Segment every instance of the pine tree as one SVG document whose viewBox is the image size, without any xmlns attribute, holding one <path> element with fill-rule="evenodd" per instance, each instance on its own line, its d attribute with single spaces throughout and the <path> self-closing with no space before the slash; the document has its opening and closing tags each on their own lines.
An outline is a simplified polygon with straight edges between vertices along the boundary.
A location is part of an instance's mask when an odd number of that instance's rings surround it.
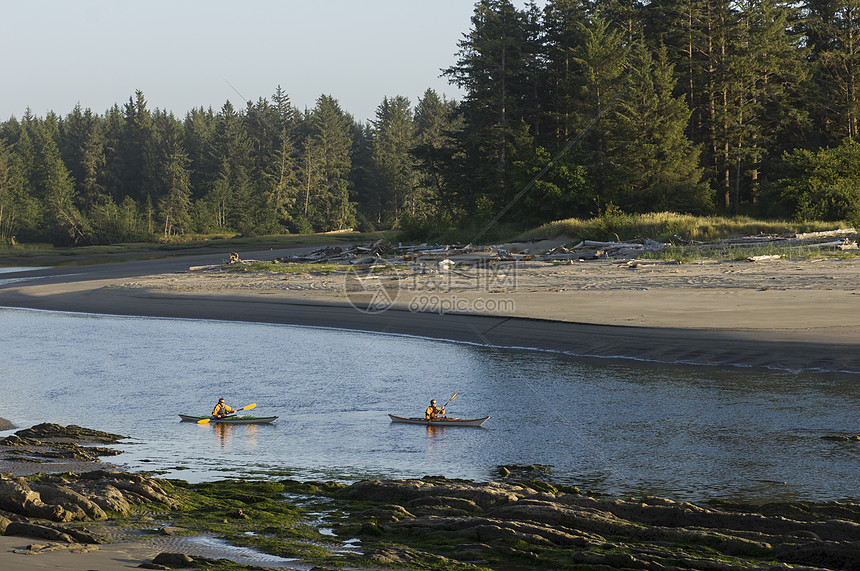
<svg viewBox="0 0 860 571">
<path fill-rule="evenodd" d="M 279 134 L 285 131 L 292 136 L 291 131 L 295 129 L 298 116 L 298 112 L 293 106 L 287 93 L 278 85 L 275 92 L 272 97 L 272 103 L 274 115 L 274 133 Z"/>
<path fill-rule="evenodd" d="M 546 63 L 545 88 L 549 96 L 547 111 L 549 126 L 544 130 L 543 145 L 551 149 L 562 149 L 575 134 L 578 95 L 576 91 L 575 83 L 579 74 L 579 68 L 573 57 L 573 50 L 582 42 L 581 25 L 588 22 L 586 11 L 586 3 L 582 0 L 552 0 L 547 3 L 544 13 L 543 25 L 546 37 L 544 46 Z"/>
<path fill-rule="evenodd" d="M 34 229 L 34 220 L 32 219 L 36 206 L 31 197 L 25 193 L 24 183 L 19 166 L 20 160 L 2 138 L 0 138 L 0 244 L 6 245 L 14 243 L 21 232 L 28 232 Z"/>
<path fill-rule="evenodd" d="M 163 225 L 163 234 L 165 238 L 184 233 L 186 227 L 189 222 L 191 203 L 190 177 L 187 167 L 189 161 L 183 150 L 177 148 L 167 157 L 163 172 L 163 184 L 165 191 L 159 201 L 159 209 Z"/>
<path fill-rule="evenodd" d="M 214 154 L 216 163 L 223 172 L 225 164 L 229 167 L 229 172 L 236 176 L 241 171 L 247 172 L 252 170 L 252 144 L 248 136 L 242 116 L 236 110 L 228 100 L 222 107 L 220 112 L 215 118 Z"/>
<path fill-rule="evenodd" d="M 302 191 L 300 177 L 299 158 L 291 138 L 285 128 L 279 141 L 280 144 L 266 170 L 263 174 L 267 197 L 266 201 L 269 214 L 274 217 L 271 224 L 279 225 L 277 229 L 271 229 L 278 232 L 293 224 L 293 217 L 297 214 L 298 199 Z"/>
<path fill-rule="evenodd" d="M 444 211 L 453 222 L 457 217 L 454 206 L 454 199 L 448 194 L 455 185 L 450 182 L 456 179 L 453 172 L 455 147 L 454 140 L 462 129 L 462 124 L 459 120 L 457 103 L 441 98 L 433 89 L 427 89 L 416 105 L 414 117 L 416 144 L 411 151 L 416 160 L 416 168 L 419 179 L 418 183 L 424 196 L 437 204 L 437 212 L 427 213 L 438 216 Z"/>
<path fill-rule="evenodd" d="M 506 192 L 509 160 L 507 153 L 522 120 L 531 120 L 526 102 L 533 92 L 527 84 L 528 71 L 539 51 L 530 40 L 526 17 L 507 0 L 481 0 L 476 6 L 472 20 L 472 29 L 460 43 L 457 63 L 443 72 L 465 92 L 460 108 L 464 121 L 464 129 L 458 143 L 463 154 L 462 179 L 459 195 L 468 211 L 475 212 L 479 197 L 490 202 L 499 201 Z"/>
<path fill-rule="evenodd" d="M 817 88 L 811 101 L 818 128 L 822 135 L 821 144 L 833 145 L 846 138 L 853 139 L 857 137 L 860 119 L 860 94 L 857 89 L 860 82 L 860 0 L 807 0 L 805 4 L 806 19 L 803 23 L 807 36 L 807 42 L 812 51 L 814 81 Z"/>
<path fill-rule="evenodd" d="M 125 196 L 124 176 L 126 171 L 125 164 L 125 146 L 124 138 L 126 130 L 125 125 L 125 116 L 119 105 L 114 105 L 106 112 L 102 122 L 101 136 L 105 162 L 102 175 L 105 193 L 115 201 L 120 200 Z"/>
<path fill-rule="evenodd" d="M 272 103 L 262 99 L 253 107 L 249 106 L 248 128 L 252 139 L 260 141 L 255 144 L 255 155 L 258 173 L 256 177 L 259 187 L 258 191 L 261 195 L 257 225 L 261 231 L 269 233 L 278 233 L 293 225 L 293 221 L 301 188 L 299 180 L 298 155 L 295 142 L 297 126 L 297 114 L 290 102 L 288 95 L 278 85 Z"/>
<path fill-rule="evenodd" d="M 627 210 L 642 212 L 661 211 L 704 213 L 709 211 L 713 206 L 709 187 L 701 182 L 702 170 L 699 166 L 699 151 L 686 136 L 685 130 L 690 117 L 690 112 L 683 97 L 675 96 L 673 91 L 677 81 L 665 48 L 660 49 L 654 57 L 643 43 L 637 41 L 631 51 L 627 75 L 629 88 L 617 106 L 614 115 L 618 141 L 615 156 L 611 157 L 614 195 L 618 197 L 618 205 Z"/>
<path fill-rule="evenodd" d="M 137 90 L 134 95 L 124 107 L 124 114 L 123 133 L 121 138 L 119 151 L 123 169 L 120 182 L 120 192 L 140 201 L 150 194 L 154 194 L 158 185 L 157 178 L 158 160 L 152 118 L 142 91 Z"/>
<path fill-rule="evenodd" d="M 607 21 L 596 18 L 588 25 L 580 24 L 582 43 L 572 50 L 572 58 L 581 71 L 577 84 L 577 128 L 585 132 L 579 152 L 589 172 L 598 200 L 604 203 L 612 202 L 615 198 L 611 186 L 611 163 L 617 144 L 617 133 L 612 112 L 615 105 L 624 94 L 624 69 L 627 63 L 628 49 L 623 43 L 624 35 L 619 28 L 612 29 Z"/>
<path fill-rule="evenodd" d="M 35 121 L 27 128 L 32 130 L 36 163 L 30 170 L 32 176 L 31 183 L 34 189 L 34 196 L 41 202 L 43 209 L 43 224 L 50 241 L 55 244 L 84 243 L 88 241 L 89 230 L 87 222 L 75 204 L 75 191 L 73 181 L 61 157 L 57 142 L 59 138 L 59 124 L 55 115 L 49 113 L 43 121 Z"/>
<path fill-rule="evenodd" d="M 82 111 L 79 103 L 68 116 L 60 122 L 60 148 L 63 159 L 74 181 L 80 206 L 86 210 L 104 195 L 103 177 L 104 157 L 102 146 L 101 125 L 102 121 L 89 109 Z"/>
<path fill-rule="evenodd" d="M 218 198 L 214 203 L 224 210 L 226 228 L 246 234 L 254 232 L 253 221 L 256 200 L 255 189 L 251 185 L 251 175 L 254 171 L 252 144 L 247 134 L 243 118 L 233 107 L 228 100 L 222 107 L 221 112 L 215 117 L 214 160 L 219 166 L 216 180 L 219 181 Z"/>
<path fill-rule="evenodd" d="M 338 102 L 329 95 L 321 95 L 311 113 L 310 122 L 311 131 L 308 143 L 311 153 L 306 156 L 315 176 L 309 178 L 307 215 L 316 228 L 327 230 L 343 229 L 354 224 L 353 204 L 349 201 L 349 177 L 351 166 L 352 139 L 350 132 L 351 120 L 342 110 Z"/>
<path fill-rule="evenodd" d="M 416 190 L 417 184 L 414 159 L 410 152 L 415 144 L 415 138 L 412 111 L 408 99 L 402 96 L 397 96 L 390 99 L 386 97 L 376 110 L 376 119 L 373 123 L 373 163 L 378 176 L 381 194 L 380 206 L 381 210 L 381 219 L 389 226 L 397 225 L 404 212 L 414 216 L 419 209 L 420 198 Z"/>
<path fill-rule="evenodd" d="M 184 147 L 188 155 L 193 197 L 198 200 L 203 197 L 217 179 L 220 165 L 218 154 L 215 149 L 216 129 L 216 120 L 212 109 L 194 108 L 186 114 L 184 121 Z"/>
</svg>

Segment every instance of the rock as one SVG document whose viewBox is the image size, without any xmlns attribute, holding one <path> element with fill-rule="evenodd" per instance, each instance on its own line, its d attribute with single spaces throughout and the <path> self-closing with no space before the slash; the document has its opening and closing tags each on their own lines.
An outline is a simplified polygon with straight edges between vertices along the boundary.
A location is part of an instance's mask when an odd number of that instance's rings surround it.
<svg viewBox="0 0 860 571">
<path fill-rule="evenodd" d="M 486 483 L 476 483 L 434 478 L 418 480 L 369 480 L 357 482 L 345 488 L 342 494 L 349 499 L 389 502 L 396 501 L 407 501 L 434 496 L 442 496 L 464 498 L 483 508 L 509 503 L 518 499 L 517 492 L 523 492 L 523 487 L 492 482 Z"/>
<path fill-rule="evenodd" d="M 414 518 L 415 516 L 403 507 L 395 504 L 389 504 L 366 509 L 361 516 L 369 519 L 374 519 L 382 523 L 392 522 L 407 518 Z"/>
<path fill-rule="evenodd" d="M 68 521 L 72 520 L 72 514 L 60 506 L 56 505 L 48 505 L 43 502 L 39 493 L 32 490 L 24 478 L 14 478 L 6 474 L 0 474 L 0 509 L 27 516 L 41 518 L 56 521 Z"/>
<path fill-rule="evenodd" d="M 109 484 L 107 484 L 98 491 L 98 493 L 91 496 L 92 501 L 105 511 L 110 511 L 119 513 L 123 515 L 129 514 L 131 510 L 131 505 L 119 489 Z"/>
<path fill-rule="evenodd" d="M 6 530 L 8 525 L 10 524 L 12 520 L 1 515 L 0 516 L 0 535 L 4 534 Z"/>
<path fill-rule="evenodd" d="M 166 566 L 170 568 L 183 567 L 189 567 L 194 565 L 195 561 L 193 558 L 185 554 L 179 553 L 170 553 L 164 552 L 159 554 L 153 559 L 152 563 Z"/>
<path fill-rule="evenodd" d="M 365 501 L 384 501 L 384 505 L 359 511 L 360 535 L 375 536 L 371 542 L 388 546 L 374 552 L 371 560 L 388 565 L 409 565 L 406 547 L 458 544 L 476 547 L 447 550 L 444 554 L 465 564 L 469 561 L 513 558 L 534 560 L 535 566 L 552 568 L 560 561 L 609 569 L 698 569 L 712 571 L 735 571 L 741 568 L 761 568 L 762 562 L 778 561 L 767 566 L 773 569 L 796 565 L 820 569 L 860 569 L 860 506 L 848 502 L 790 503 L 750 506 L 713 502 L 724 510 L 654 497 L 614 499 L 587 497 L 570 488 L 542 491 L 543 486 L 481 483 L 430 477 L 417 480 L 358 481 L 344 490 L 344 496 Z"/>
<path fill-rule="evenodd" d="M 777 559 L 790 564 L 818 567 L 829 569 L 852 570 L 860 569 L 860 542 L 855 541 L 846 543 L 828 542 L 810 542 L 802 544 L 787 544 L 776 547 L 776 553 Z"/>
<path fill-rule="evenodd" d="M 61 541 L 65 543 L 98 544 L 104 543 L 105 539 L 100 535 L 92 533 L 85 529 L 67 527 L 59 524 L 43 521 L 12 521 L 6 528 L 5 535 L 11 535 L 57 541 Z"/>
<path fill-rule="evenodd" d="M 73 519 L 81 520 L 104 521 L 108 519 L 105 511 L 97 504 L 82 494 L 66 486 L 60 485 L 49 485 L 33 484 L 30 488 L 39 493 L 44 502 L 60 505 L 74 515 Z"/>
<path fill-rule="evenodd" d="M 432 506 L 436 507 L 440 506 L 459 509 L 468 512 L 473 512 L 480 511 L 479 506 L 472 500 L 466 498 L 443 496 L 434 496 L 420 497 L 406 503 L 408 507 L 423 507 Z"/>
<path fill-rule="evenodd" d="M 92 481 L 101 486 L 112 486 L 127 493 L 123 494 L 126 499 L 139 503 L 139 501 L 134 501 L 134 496 L 129 497 L 128 492 L 141 497 L 144 500 L 161 503 L 172 509 L 179 507 L 179 502 L 167 496 L 157 483 L 152 479 L 140 475 L 121 472 L 112 472 L 104 470 L 91 471 L 80 475 L 81 480 L 87 480 Z"/>
<path fill-rule="evenodd" d="M 16 522 L 9 523 L 6 529 L 5 535 L 14 536 L 19 536 L 32 538 L 45 539 L 53 541 L 61 541 L 67 543 L 73 543 L 74 541 L 70 535 L 52 527 L 26 522 Z"/>
<path fill-rule="evenodd" d="M 192 567 L 197 567 L 216 564 L 219 560 L 209 558 L 200 556 L 190 556 L 186 554 L 162 552 L 155 557 L 151 563 L 143 564 L 140 567 L 155 569 L 166 569 Z"/>
<path fill-rule="evenodd" d="M 16 428 L 16 426 L 9 421 L 3 418 L 0 418 L 0 431 L 11 430 Z"/>
<path fill-rule="evenodd" d="M 127 438 L 123 436 L 86 428 L 74 425 L 70 425 L 66 427 L 57 424 L 49 423 L 41 423 L 30 428 L 17 431 L 16 435 L 21 438 L 26 439 L 42 440 L 47 439 L 68 439 L 80 442 L 114 443 Z"/>
</svg>

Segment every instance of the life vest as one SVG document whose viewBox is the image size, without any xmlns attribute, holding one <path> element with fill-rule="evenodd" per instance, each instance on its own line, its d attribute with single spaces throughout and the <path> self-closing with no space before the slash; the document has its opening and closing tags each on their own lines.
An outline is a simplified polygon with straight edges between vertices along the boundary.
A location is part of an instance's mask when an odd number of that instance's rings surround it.
<svg viewBox="0 0 860 571">
<path fill-rule="evenodd" d="M 429 406 L 425 412 L 425 419 L 428 420 L 438 418 L 439 414 L 443 412 L 444 409 L 442 409 L 433 406 Z"/>
<path fill-rule="evenodd" d="M 235 412 L 231 408 L 224 404 L 218 403 L 215 407 L 212 413 L 212 416 L 226 415 Z"/>
</svg>

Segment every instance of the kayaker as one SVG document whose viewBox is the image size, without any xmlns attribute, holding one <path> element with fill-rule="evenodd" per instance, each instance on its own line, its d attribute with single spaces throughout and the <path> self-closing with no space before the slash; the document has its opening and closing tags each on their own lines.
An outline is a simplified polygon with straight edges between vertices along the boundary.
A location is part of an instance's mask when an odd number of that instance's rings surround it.
<svg viewBox="0 0 860 571">
<path fill-rule="evenodd" d="M 225 403 L 225 398 L 220 398 L 214 408 L 211 416 L 218 418 L 222 418 L 231 414 L 234 414 L 236 411 L 227 405 Z"/>
<path fill-rule="evenodd" d="M 436 399 L 430 401 L 430 406 L 426 409 L 425 414 L 425 420 L 432 420 L 437 418 L 441 415 L 444 415 L 445 411 L 444 407 L 440 408 L 436 406 Z"/>
</svg>

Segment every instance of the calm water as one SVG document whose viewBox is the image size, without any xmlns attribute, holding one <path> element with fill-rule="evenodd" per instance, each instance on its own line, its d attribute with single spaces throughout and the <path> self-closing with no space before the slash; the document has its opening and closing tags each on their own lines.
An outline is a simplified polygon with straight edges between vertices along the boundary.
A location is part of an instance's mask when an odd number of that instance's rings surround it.
<svg viewBox="0 0 860 571">
<path fill-rule="evenodd" d="M 612 360 L 586 360 L 549 353 L 506 350 L 403 337 L 276 325 L 169 319 L 128 318 L 0 309 L 0 415 L 22 428 L 42 422 L 80 425 L 132 437 L 115 460 L 133 470 L 166 471 L 166 476 L 195 481 L 242 475 L 291 473 L 295 478 L 353 480 L 364 476 L 409 477 L 436 474 L 480 480 L 492 479 L 499 464 L 537 464 L 550 466 L 551 480 L 620 495 L 654 494 L 681 499 L 860 499 L 860 444 L 821 439 L 826 434 L 860 434 L 860 377 L 699 367 L 670 367 Z M 431 397 L 444 402 L 455 390 L 460 394 L 447 411 L 457 417 L 492 415 L 482 428 L 435 429 L 390 423 L 386 413 L 420 416 Z M 271 426 L 213 426 L 179 422 L 178 413 L 208 414 L 220 395 L 235 408 L 257 402 L 254 414 L 280 416 Z"/>
</svg>

